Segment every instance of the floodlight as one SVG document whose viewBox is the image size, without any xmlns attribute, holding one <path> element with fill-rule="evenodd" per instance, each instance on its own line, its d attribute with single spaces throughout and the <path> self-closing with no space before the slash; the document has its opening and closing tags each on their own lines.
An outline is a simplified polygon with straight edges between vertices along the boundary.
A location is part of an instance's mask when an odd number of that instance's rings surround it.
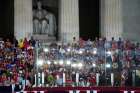
<svg viewBox="0 0 140 93">
<path fill-rule="evenodd" d="M 44 48 L 44 52 L 49 52 L 49 49 L 48 48 Z"/>
<path fill-rule="evenodd" d="M 57 64 L 56 60 L 55 62 L 54 60 L 54 64 Z"/>
<path fill-rule="evenodd" d="M 70 60 L 67 60 L 67 63 L 65 64 L 70 65 L 71 64 Z"/>
<path fill-rule="evenodd" d="M 63 60 L 60 60 L 59 63 L 61 65 L 65 64 L 64 63 Z"/>
<path fill-rule="evenodd" d="M 110 64 L 106 64 L 106 68 L 110 68 L 112 66 Z"/>
<path fill-rule="evenodd" d="M 49 65 L 52 63 L 48 60 L 47 63 Z"/>
<path fill-rule="evenodd" d="M 96 67 L 96 64 L 94 63 L 91 65 L 94 67 Z"/>
<path fill-rule="evenodd" d="M 42 66 L 44 62 L 44 61 L 40 59 L 38 60 L 37 61 L 37 66 Z"/>
<path fill-rule="evenodd" d="M 69 48 L 67 48 L 67 51 L 70 52 L 72 50 Z"/>
<path fill-rule="evenodd" d="M 73 65 L 72 63 L 72 67 L 76 67 L 78 65 L 74 63 Z"/>
<path fill-rule="evenodd" d="M 95 48 L 94 47 L 93 54 L 97 54 L 97 49 Z"/>
<path fill-rule="evenodd" d="M 113 54 L 110 52 L 112 51 L 110 51 L 105 52 L 109 55 Z"/>
<path fill-rule="evenodd" d="M 79 54 L 82 54 L 84 52 L 81 50 L 79 50 Z"/>
</svg>

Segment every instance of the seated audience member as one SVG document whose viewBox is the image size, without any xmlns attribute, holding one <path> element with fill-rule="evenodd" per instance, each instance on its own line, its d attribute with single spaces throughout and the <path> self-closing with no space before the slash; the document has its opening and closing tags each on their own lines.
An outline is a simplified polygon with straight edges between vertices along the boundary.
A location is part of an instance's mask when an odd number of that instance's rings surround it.
<svg viewBox="0 0 140 93">
<path fill-rule="evenodd" d="M 29 44 L 34 47 L 35 47 L 36 42 L 33 38 L 32 36 L 30 40 L 29 39 Z"/>
<path fill-rule="evenodd" d="M 18 41 L 15 36 L 13 40 L 14 47 L 18 47 Z"/>
<path fill-rule="evenodd" d="M 23 39 L 20 39 L 19 44 L 18 46 L 20 46 L 18 47 L 22 49 L 24 46 Z"/>
</svg>

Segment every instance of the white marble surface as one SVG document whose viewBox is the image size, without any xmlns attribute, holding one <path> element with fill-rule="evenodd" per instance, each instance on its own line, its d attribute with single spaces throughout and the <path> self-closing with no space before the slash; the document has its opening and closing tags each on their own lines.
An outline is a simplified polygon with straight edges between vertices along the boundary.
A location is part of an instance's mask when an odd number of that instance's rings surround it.
<svg viewBox="0 0 140 93">
<path fill-rule="evenodd" d="M 106 37 L 109 41 L 113 36 L 116 40 L 118 40 L 119 37 L 122 37 L 123 28 L 122 13 L 122 0 L 101 0 L 101 32 L 102 36 Z"/>
<path fill-rule="evenodd" d="M 14 34 L 17 38 L 18 40 L 21 39 L 22 39 L 26 37 L 28 38 L 32 35 L 33 29 L 32 16 L 33 18 L 32 13 L 32 0 L 15 0 L 14 3 Z"/>
<path fill-rule="evenodd" d="M 72 42 L 74 36 L 75 38 L 76 36 L 77 41 L 79 38 L 79 7 L 78 0 L 60 0 L 59 10 L 60 8 L 59 12 L 60 16 L 59 14 L 59 37 L 61 41 L 68 42 Z"/>
</svg>

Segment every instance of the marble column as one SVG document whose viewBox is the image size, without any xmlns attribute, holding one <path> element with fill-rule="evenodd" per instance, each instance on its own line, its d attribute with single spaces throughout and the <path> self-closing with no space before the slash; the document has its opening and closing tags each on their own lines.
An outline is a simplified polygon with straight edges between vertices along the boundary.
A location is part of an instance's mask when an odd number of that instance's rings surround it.
<svg viewBox="0 0 140 93">
<path fill-rule="evenodd" d="M 14 0 L 14 33 L 15 37 L 19 40 L 24 38 L 27 37 L 25 38 L 30 38 L 30 37 L 32 34 L 33 30 L 32 15 L 32 0 Z"/>
<path fill-rule="evenodd" d="M 117 41 L 119 37 L 122 37 L 123 28 L 122 17 L 122 0 L 101 0 L 101 34 L 102 36 L 107 38 L 109 41 L 113 36 Z"/>
<path fill-rule="evenodd" d="M 60 6 L 59 9 L 59 35 L 60 41 L 68 42 L 72 42 L 74 36 L 75 38 L 76 36 L 77 41 L 79 38 L 79 4 L 78 0 L 60 0 L 59 5 Z"/>
</svg>

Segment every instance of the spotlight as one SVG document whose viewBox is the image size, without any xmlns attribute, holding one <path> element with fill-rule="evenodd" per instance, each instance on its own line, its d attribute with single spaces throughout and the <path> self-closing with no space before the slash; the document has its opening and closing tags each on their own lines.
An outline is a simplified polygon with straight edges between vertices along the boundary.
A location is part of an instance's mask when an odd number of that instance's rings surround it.
<svg viewBox="0 0 140 93">
<path fill-rule="evenodd" d="M 110 52 L 112 51 L 110 51 L 105 52 L 109 55 L 113 54 Z"/>
<path fill-rule="evenodd" d="M 84 52 L 81 50 L 79 50 L 79 54 L 82 54 Z"/>
<path fill-rule="evenodd" d="M 96 64 L 94 63 L 91 65 L 94 67 L 96 67 Z"/>
<path fill-rule="evenodd" d="M 94 48 L 93 53 L 93 54 L 97 54 L 97 48 Z"/>
<path fill-rule="evenodd" d="M 67 65 L 70 65 L 71 64 L 70 60 L 67 60 Z"/>
<path fill-rule="evenodd" d="M 49 49 L 48 48 L 44 48 L 44 52 L 49 52 Z"/>
<path fill-rule="evenodd" d="M 54 60 L 54 64 L 57 64 L 56 60 L 55 62 Z"/>
<path fill-rule="evenodd" d="M 49 65 L 52 63 L 48 60 L 47 63 Z"/>
<path fill-rule="evenodd" d="M 37 62 L 37 66 L 42 66 L 44 62 L 43 60 L 38 60 Z"/>
<path fill-rule="evenodd" d="M 70 52 L 72 50 L 69 48 L 67 48 L 67 51 Z"/>
<path fill-rule="evenodd" d="M 106 68 L 111 68 L 111 65 L 110 64 L 106 64 Z"/>
<path fill-rule="evenodd" d="M 63 65 L 64 61 L 63 63 L 63 60 L 60 60 L 59 63 L 61 65 Z"/>
<path fill-rule="evenodd" d="M 76 67 L 76 66 L 75 62 L 73 65 L 72 63 L 72 67 Z"/>
</svg>

